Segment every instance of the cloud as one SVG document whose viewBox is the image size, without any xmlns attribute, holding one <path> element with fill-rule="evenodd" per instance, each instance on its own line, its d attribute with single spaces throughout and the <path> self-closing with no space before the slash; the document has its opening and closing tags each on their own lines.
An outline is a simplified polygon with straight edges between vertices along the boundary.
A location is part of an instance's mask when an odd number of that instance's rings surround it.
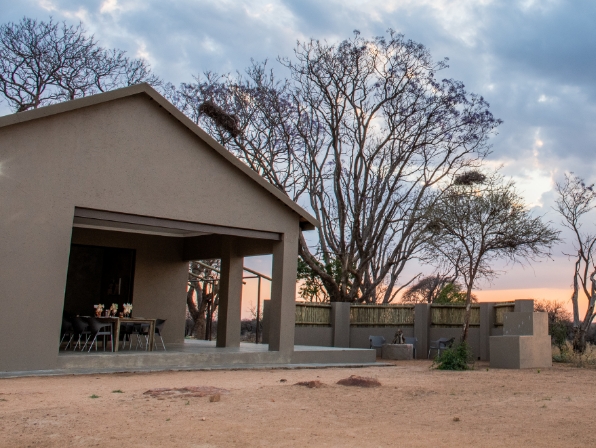
<svg viewBox="0 0 596 448">
<path fill-rule="evenodd" d="M 596 3 L 591 0 L 512 0 L 507 2 L 492 0 L 304 0 L 178 0 L 174 2 L 155 0 L 25 0 L 11 3 L 5 0 L 2 6 L 4 22 L 20 20 L 24 15 L 46 20 L 50 14 L 57 20 L 80 21 L 105 46 L 122 48 L 131 55 L 149 58 L 155 72 L 168 81 L 178 84 L 205 70 L 224 72 L 242 70 L 250 64 L 250 59 L 271 60 L 271 65 L 283 73 L 274 61 L 278 55 L 291 56 L 296 41 L 312 37 L 336 42 L 349 37 L 356 28 L 366 37 L 380 35 L 392 28 L 427 46 L 436 60 L 449 57 L 449 67 L 440 76 L 462 80 L 468 90 L 481 94 L 489 101 L 493 114 L 505 121 L 492 143 L 491 166 L 504 165 L 503 172 L 513 178 L 537 212 L 549 214 L 554 198 L 551 186 L 566 169 L 594 181 L 596 168 L 596 84 L 593 77 L 596 72 L 596 28 L 593 23 L 596 12 Z"/>
</svg>

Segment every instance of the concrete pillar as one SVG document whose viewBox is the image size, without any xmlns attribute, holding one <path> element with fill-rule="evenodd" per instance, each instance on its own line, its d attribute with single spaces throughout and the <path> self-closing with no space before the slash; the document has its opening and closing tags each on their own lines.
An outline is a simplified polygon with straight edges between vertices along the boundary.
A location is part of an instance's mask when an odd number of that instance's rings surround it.
<svg viewBox="0 0 596 448">
<path fill-rule="evenodd" d="M 491 331 L 494 326 L 494 302 L 484 302 L 480 304 L 480 339 L 479 343 L 480 348 L 479 353 L 480 360 L 485 361 L 489 361 L 490 357 L 490 341 Z"/>
<path fill-rule="evenodd" d="M 233 248 L 233 238 L 224 238 L 223 243 L 221 262 L 221 271 L 219 289 L 218 323 L 217 332 L 217 347 L 239 347 L 240 343 L 241 319 L 241 303 L 243 268 L 243 257 L 235 255 Z"/>
<path fill-rule="evenodd" d="M 428 353 L 430 329 L 431 323 L 430 304 L 425 303 L 421 304 L 415 304 L 414 336 L 417 338 L 416 359 L 426 359 Z"/>
<path fill-rule="evenodd" d="M 515 300 L 514 311 L 515 312 L 524 312 L 533 313 L 534 311 L 534 300 L 532 299 L 523 299 L 521 300 Z"/>
<path fill-rule="evenodd" d="M 333 347 L 350 347 L 350 310 L 351 304 L 344 302 L 331 302 L 331 323 L 333 331 Z"/>
<path fill-rule="evenodd" d="M 273 248 L 271 302 L 268 310 L 269 342 L 269 350 L 291 355 L 294 349 L 295 321 L 295 305 L 298 247 L 298 228 L 294 234 L 284 234 L 281 241 L 274 243 Z"/>
</svg>

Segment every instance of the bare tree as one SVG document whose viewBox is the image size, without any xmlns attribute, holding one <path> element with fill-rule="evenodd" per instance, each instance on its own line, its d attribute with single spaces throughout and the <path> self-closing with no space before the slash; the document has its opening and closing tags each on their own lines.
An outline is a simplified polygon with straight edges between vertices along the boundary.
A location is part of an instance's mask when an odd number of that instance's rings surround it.
<svg viewBox="0 0 596 448">
<path fill-rule="evenodd" d="M 20 22 L 4 24 L 0 28 L 0 92 L 15 112 L 19 112 L 57 102 L 76 98 L 142 82 L 148 82 L 155 86 L 160 84 L 159 78 L 152 74 L 146 62 L 140 59 L 129 59 L 122 50 L 109 50 L 99 47 L 93 36 L 87 36 L 81 24 L 70 26 L 63 22 L 44 22 L 24 17 Z"/>
<path fill-rule="evenodd" d="M 430 276 L 423 277 L 411 286 L 407 288 L 401 298 L 402 303 L 435 303 L 444 304 L 465 303 L 466 295 L 465 289 L 457 280 L 457 276 L 438 273 Z M 478 301 L 476 296 L 472 293 L 472 302 L 475 303 Z"/>
<path fill-rule="evenodd" d="M 427 247 L 427 256 L 448 267 L 456 267 L 466 288 L 466 310 L 462 334 L 462 342 L 467 339 L 473 288 L 480 279 L 492 279 L 498 274 L 493 267 L 493 263 L 500 258 L 515 263 L 529 262 L 544 256 L 549 256 L 551 247 L 558 241 L 559 232 L 554 230 L 539 217 L 533 217 L 516 191 L 513 182 L 505 182 L 497 172 L 487 176 L 478 171 L 464 173 L 455 177 L 454 183 L 442 191 L 431 213 L 428 228 L 434 235 Z"/>
<path fill-rule="evenodd" d="M 575 254 L 566 254 L 575 259 L 573 282 L 573 292 L 571 298 L 573 306 L 573 329 L 574 333 L 573 350 L 582 354 L 586 348 L 586 337 L 595 316 L 594 310 L 596 301 L 596 264 L 595 260 L 596 238 L 596 233 L 584 232 L 582 228 L 587 216 L 596 206 L 596 192 L 594 192 L 594 185 L 587 186 L 581 178 L 572 173 L 566 174 L 563 182 L 556 184 L 555 189 L 558 195 L 555 209 L 563 218 L 563 225 L 572 231 L 575 240 L 574 244 Z M 584 295 L 588 303 L 587 311 L 580 320 L 579 307 L 579 295 Z"/>
<path fill-rule="evenodd" d="M 446 285 L 453 282 L 455 280 L 450 276 L 437 273 L 433 275 L 423 277 L 406 290 L 402 296 L 401 301 L 405 303 L 431 303 L 435 302 L 440 293 Z"/>
<path fill-rule="evenodd" d="M 425 213 L 434 197 L 432 191 L 446 177 L 468 167 L 477 165 L 489 151 L 488 138 L 500 122 L 491 115 L 483 98 L 466 92 L 462 83 L 450 79 L 436 80 L 438 73 L 447 67 L 445 61 L 433 62 L 427 48 L 389 30 L 388 36 L 365 40 L 356 31 L 355 36 L 336 45 L 314 40 L 297 44 L 294 59 L 280 59 L 291 75 L 289 80 L 277 81 L 265 64 L 253 64 L 246 75 L 221 76 L 209 72 L 177 90 L 170 87 L 170 96 L 180 108 L 250 166 L 291 198 L 308 207 L 321 223 L 314 248 L 301 233 L 299 252 L 302 259 L 321 281 L 331 301 L 388 302 L 392 300 L 406 262 L 418 254 L 426 237 Z M 236 120 L 240 131 L 236 136 L 200 110 L 200 106 L 209 100 L 214 103 Z"/>
<path fill-rule="evenodd" d="M 195 323 L 192 330 L 192 335 L 197 338 L 201 338 L 205 337 L 207 330 L 207 320 L 212 321 L 213 316 L 217 310 L 219 298 L 219 272 L 220 260 L 206 260 L 202 263 L 194 261 L 189 263 L 189 275 L 187 295 L 187 305 L 189 313 Z M 213 269 L 206 267 L 210 265 Z"/>
</svg>

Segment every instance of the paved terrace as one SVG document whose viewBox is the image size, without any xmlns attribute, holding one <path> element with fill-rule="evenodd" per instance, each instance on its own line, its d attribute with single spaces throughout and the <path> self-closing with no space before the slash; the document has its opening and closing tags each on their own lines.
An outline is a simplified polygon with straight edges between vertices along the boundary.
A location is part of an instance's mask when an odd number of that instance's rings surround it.
<svg viewBox="0 0 596 448">
<path fill-rule="evenodd" d="M 241 343 L 239 347 L 217 348 L 214 341 L 187 340 L 180 344 L 166 344 L 167 351 L 160 350 L 160 346 L 153 352 L 126 349 L 117 352 L 91 351 L 90 353 L 77 351 L 60 351 L 57 369 L 21 372 L 0 372 L 0 378 L 27 376 L 38 376 L 129 372 L 140 372 L 178 370 L 211 370 L 266 369 L 279 368 L 284 369 L 338 367 L 361 367 L 386 364 L 376 363 L 376 350 L 331 347 L 295 346 L 294 351 L 289 360 L 280 356 L 279 352 L 269 351 L 268 344 Z"/>
</svg>

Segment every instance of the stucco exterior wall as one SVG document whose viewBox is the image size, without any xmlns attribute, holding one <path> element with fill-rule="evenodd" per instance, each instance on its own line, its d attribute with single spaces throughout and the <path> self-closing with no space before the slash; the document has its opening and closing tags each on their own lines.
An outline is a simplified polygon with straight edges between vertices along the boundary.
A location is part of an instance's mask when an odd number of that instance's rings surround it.
<svg viewBox="0 0 596 448">
<path fill-rule="evenodd" d="M 298 215 L 227 161 L 147 95 L 139 94 L 92 106 L 0 128 L 0 225 L 0 315 L 4 317 L 0 330 L 0 371 L 55 369 L 74 212 L 77 207 L 249 229 L 295 234 L 298 226 Z M 134 310 L 136 314 L 151 318 L 155 307 L 148 301 Z M 180 275 L 173 262 L 171 277 Z"/>
</svg>

